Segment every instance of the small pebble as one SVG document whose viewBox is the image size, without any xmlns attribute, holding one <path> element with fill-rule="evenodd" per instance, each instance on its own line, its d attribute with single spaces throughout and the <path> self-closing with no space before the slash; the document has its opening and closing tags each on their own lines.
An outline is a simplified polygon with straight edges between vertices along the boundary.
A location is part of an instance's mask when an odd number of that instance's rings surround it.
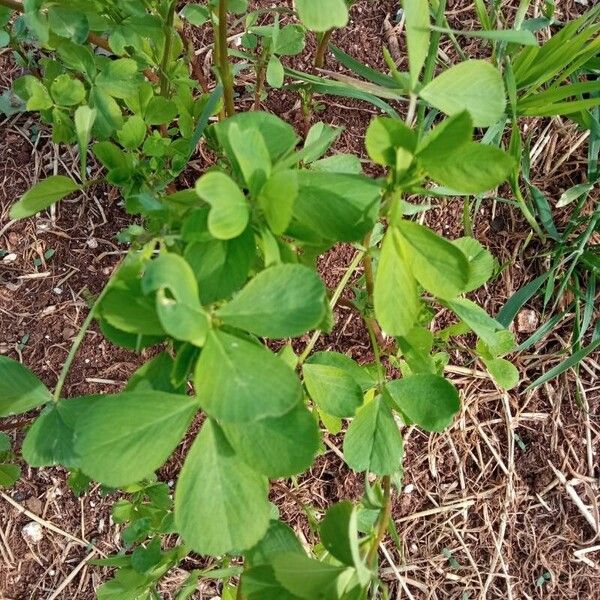
<svg viewBox="0 0 600 600">
<path fill-rule="evenodd" d="M 34 521 L 33 521 L 25 525 L 22 529 L 22 535 L 25 540 L 30 543 L 35 544 L 39 543 L 43 538 L 43 532 L 42 528 L 40 524 Z"/>
<path fill-rule="evenodd" d="M 414 491 L 415 487 L 414 484 L 409 484 L 405 486 L 404 491 L 405 494 L 410 494 Z"/>
<path fill-rule="evenodd" d="M 17 254 L 13 253 L 11 253 L 4 256 L 4 258 L 2 260 L 3 263 L 11 263 L 16 261 L 17 259 Z"/>
</svg>

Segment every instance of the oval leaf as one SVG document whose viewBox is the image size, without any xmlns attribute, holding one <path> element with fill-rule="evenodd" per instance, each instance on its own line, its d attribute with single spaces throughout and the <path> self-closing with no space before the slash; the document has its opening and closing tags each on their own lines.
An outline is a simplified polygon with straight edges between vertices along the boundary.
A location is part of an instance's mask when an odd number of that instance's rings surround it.
<svg viewBox="0 0 600 600">
<path fill-rule="evenodd" d="M 223 173 L 217 172 L 210 172 L 199 179 L 196 185 L 196 191 L 199 197 L 211 205 L 211 209 L 208 220 L 208 226 L 211 234 L 217 239 L 226 240 L 240 236 L 246 228 L 249 220 L 249 209 L 244 195 L 233 179 Z"/>
<path fill-rule="evenodd" d="M 82 188 L 69 178 L 64 176 L 51 176 L 35 185 L 24 194 L 17 203 L 12 206 L 9 215 L 11 219 L 22 219 L 33 215 L 47 208 L 56 202 L 76 191 Z"/>
<path fill-rule="evenodd" d="M 460 404 L 458 392 L 452 384 L 442 377 L 432 374 L 422 373 L 389 382 L 386 388 L 399 411 L 408 417 L 411 421 L 427 431 L 434 432 L 441 432 L 451 423 L 454 416 L 460 408 Z"/>
<path fill-rule="evenodd" d="M 187 457 L 177 484 L 175 499 L 175 519 L 177 527 L 185 542 L 199 554 L 217 556 L 230 552 L 247 550 L 256 544 L 265 534 L 268 528 L 271 509 L 267 499 L 267 479 L 250 468 L 235 454 L 217 425 L 209 419 L 203 426 Z"/>
<path fill-rule="evenodd" d="M 195 398 L 154 391 L 128 392 L 103 397 L 101 401 L 96 402 L 75 422 L 75 449 L 78 455 L 81 470 L 93 479 L 112 487 L 120 487 L 140 481 L 148 477 L 165 462 L 185 433 L 198 407 Z"/>
<path fill-rule="evenodd" d="M 313 270 L 301 265 L 283 264 L 262 271 L 247 284 L 231 301 L 218 311 L 218 316 L 228 325 L 251 332 L 261 337 L 278 338 L 295 337 L 319 326 L 324 316 L 325 288 L 321 280 Z"/>
<path fill-rule="evenodd" d="M 4 356 L 0 356 L 0 418 L 23 413 L 48 402 L 52 399 L 51 393 L 41 381 L 30 371 L 17 361 Z"/>
<path fill-rule="evenodd" d="M 278 417 L 290 412 L 299 402 L 302 395 L 302 389 L 294 372 L 285 362 L 261 345 L 218 331 L 211 331 L 208 335 L 206 344 L 197 365 L 194 382 L 199 401 L 208 414 L 216 419 L 237 423 L 258 420 L 269 417 Z"/>
<path fill-rule="evenodd" d="M 452 115 L 467 110 L 470 114 L 476 127 L 484 127 L 493 125 L 503 116 L 506 102 L 504 85 L 499 71 L 488 62 L 481 60 L 468 60 L 445 71 L 428 84 L 420 91 L 419 95 L 430 104 L 448 115 Z"/>
</svg>

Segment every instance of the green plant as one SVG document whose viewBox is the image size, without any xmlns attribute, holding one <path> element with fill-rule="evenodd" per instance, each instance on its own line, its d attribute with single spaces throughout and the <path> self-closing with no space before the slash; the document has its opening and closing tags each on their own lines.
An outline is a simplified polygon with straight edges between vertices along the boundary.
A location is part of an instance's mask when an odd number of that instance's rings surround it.
<svg viewBox="0 0 600 600">
<path fill-rule="evenodd" d="M 0 417 L 43 408 L 23 441 L 22 455 L 33 468 L 60 464 L 73 471 L 72 485 L 81 491 L 89 478 L 132 495 L 116 504 L 113 517 L 128 524 L 124 538 L 130 552 L 101 563 L 119 568 L 116 577 L 98 590 L 99 598 L 155 598 L 157 581 L 191 552 L 214 557 L 214 569 L 192 573 L 179 595 L 188 598 L 200 577 L 233 580 L 238 598 L 342 598 L 347 600 L 374 597 L 385 588 L 378 575 L 378 549 L 387 533 L 396 534 L 390 518 L 393 489 L 401 486 L 403 443 L 396 419 L 436 433 L 449 426 L 460 407 L 458 390 L 442 375 L 450 357 L 443 351 L 449 337 L 472 331 L 480 338 L 475 350 L 500 386 L 513 387 L 519 381 L 515 368 L 503 358 L 515 346 L 511 334 L 465 295 L 487 282 L 496 268 L 491 255 L 473 238 L 449 241 L 409 218 L 420 209 L 410 198 L 429 191 L 431 185 L 476 194 L 496 187 L 513 172 L 513 160 L 504 150 L 474 141 L 474 127 L 494 124 L 504 112 L 505 94 L 500 72 L 484 61 L 467 61 L 427 82 L 431 32 L 422 28 L 418 2 L 407 13 L 410 73 L 393 77 L 409 83 L 410 109 L 406 123 L 388 116 L 374 119 L 365 137 L 370 159 L 386 170 L 384 179 L 367 178 L 357 156 L 328 153 L 340 130 L 321 123 L 313 125 L 302 145 L 293 128 L 274 115 L 258 111 L 236 114 L 204 128 L 224 88 L 226 113 L 232 113 L 226 49 L 221 36 L 218 61 L 222 85 L 210 96 L 189 102 L 192 85 L 186 72 L 177 86 L 178 67 L 163 57 L 178 57 L 184 45 L 174 31 L 173 3 L 147 3 L 162 35 L 151 62 L 140 66 L 133 58 L 92 57 L 89 68 L 73 69 L 85 80 L 73 118 L 83 161 L 81 184 L 59 175 L 38 183 L 13 206 L 10 216 L 23 219 L 93 182 L 85 181 L 85 153 L 91 137 L 102 138 L 91 148 L 106 170 L 105 181 L 121 189 L 128 211 L 142 215 L 142 224 L 127 231 L 131 249 L 91 307 L 52 392 L 20 363 L 0 355 Z M 322 430 L 340 433 L 349 419 L 342 450 L 348 467 L 365 474 L 365 494 L 360 503 L 340 502 L 321 515 L 304 506 L 318 542 L 308 553 L 268 499 L 269 481 L 293 477 L 309 468 L 322 447 Z M 136 350 L 156 345 L 162 351 L 135 372 L 122 393 L 65 399 L 62 392 L 73 359 L 94 319 L 113 344 Z M 361 266 L 353 306 L 369 332 L 374 363 L 361 366 L 345 354 L 313 351 L 322 332 L 334 328 L 333 309 Z M 201 133 L 218 157 L 217 164 L 199 178 L 194 189 L 174 190 L 168 184 L 183 165 Z M 316 258 L 341 241 L 353 245 L 356 253 L 337 289 L 328 291 L 317 273 Z M 177 481 L 174 502 L 154 474 L 177 448 L 195 418 L 203 421 Z M 93 100 L 99 92 L 113 98 L 124 126 L 97 129 L 101 107 Z M 452 116 L 426 129 L 417 107 L 418 95 Z M 28 103 L 53 92 L 35 77 L 16 85 Z M 435 307 L 455 314 L 454 328 L 436 333 L 432 321 Z M 149 117 L 151 104 L 175 106 L 161 123 Z M 265 46 L 276 55 L 281 31 L 262 31 Z M 183 539 L 176 547 L 162 548 L 162 535 L 176 531 Z M 314 331 L 303 351 L 296 354 L 290 340 Z M 402 378 L 388 379 L 388 362 L 401 370 Z M 154 84 L 143 77 L 145 68 L 161 72 Z M 64 62 L 64 40 L 54 43 L 49 42 Z M 218 3 L 220 36 L 225 21 L 222 2 Z M 34 102 L 27 108 L 44 112 L 54 108 Z M 319 3 L 297 2 L 301 14 Z M 151 42 L 142 37 L 143 55 Z M 81 44 L 77 56 L 88 56 Z M 283 341 L 277 354 L 270 348 Z"/>
</svg>

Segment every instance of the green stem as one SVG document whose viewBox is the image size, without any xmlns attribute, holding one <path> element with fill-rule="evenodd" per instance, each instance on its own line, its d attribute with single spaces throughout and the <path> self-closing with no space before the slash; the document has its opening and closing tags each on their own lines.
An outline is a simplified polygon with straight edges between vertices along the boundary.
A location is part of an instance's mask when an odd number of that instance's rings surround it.
<svg viewBox="0 0 600 600">
<path fill-rule="evenodd" d="M 383 506 L 380 513 L 377 524 L 376 536 L 368 552 L 366 559 L 367 565 L 373 568 L 376 566 L 379 546 L 385 537 L 386 532 L 388 528 L 391 516 L 391 479 L 389 475 L 383 477 L 382 482 L 383 491 L 384 495 L 383 500 Z"/>
<path fill-rule="evenodd" d="M 355 256 L 335 290 L 330 302 L 330 307 L 333 309 L 337 304 L 344 290 L 354 273 L 361 263 L 367 251 L 359 251 Z M 298 360 L 298 366 L 301 366 L 307 359 L 310 355 L 322 333 L 321 329 L 314 332 L 314 333 L 299 359 Z"/>
<path fill-rule="evenodd" d="M 321 35 L 315 56 L 314 64 L 315 68 L 320 69 L 324 67 L 325 62 L 325 58 L 326 52 L 334 29 L 330 29 Z"/>
<path fill-rule="evenodd" d="M 229 60 L 227 36 L 227 18 L 228 0 L 219 0 L 218 15 L 218 57 L 219 67 L 223 89 L 225 114 L 227 117 L 232 116 L 235 112 L 233 82 L 231 67 Z"/>
<path fill-rule="evenodd" d="M 257 78 L 256 76 L 255 95 L 253 110 L 257 112 L 260 108 L 261 96 L 264 83 L 266 75 L 266 57 L 269 49 L 265 46 L 262 51 L 259 57 L 256 68 Z"/>
<path fill-rule="evenodd" d="M 169 98 L 170 88 L 168 75 L 168 71 L 173 45 L 173 29 L 174 19 L 177 1 L 173 0 L 169 8 L 168 14 L 164 26 L 165 41 L 162 59 L 160 69 L 160 91 L 162 97 Z"/>
<path fill-rule="evenodd" d="M 61 392 L 74 359 L 95 316 L 97 308 L 111 285 L 107 284 L 98 297 L 91 308 L 78 333 L 72 344 L 65 362 L 61 370 L 53 396 L 53 402 L 59 402 Z"/>
<path fill-rule="evenodd" d="M 513 187 L 513 193 L 521 211 L 529 224 L 542 241 L 544 241 L 546 237 L 544 233 L 526 203 L 523 197 L 517 181 Z"/>
</svg>

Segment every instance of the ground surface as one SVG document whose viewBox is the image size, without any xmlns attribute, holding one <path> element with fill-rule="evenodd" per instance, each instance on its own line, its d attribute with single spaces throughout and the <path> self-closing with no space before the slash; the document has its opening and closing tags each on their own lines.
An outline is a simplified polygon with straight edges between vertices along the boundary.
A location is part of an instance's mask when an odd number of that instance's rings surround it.
<svg viewBox="0 0 600 600">
<path fill-rule="evenodd" d="M 599 543 L 552 467 L 563 473 L 598 519 L 599 494 L 600 411 L 599 354 L 587 358 L 577 383 L 571 373 L 531 393 L 522 392 L 528 382 L 561 360 L 561 351 L 569 342 L 571 317 L 567 316 L 555 333 L 514 359 L 524 378 L 522 389 L 500 393 L 468 351 L 473 340 L 462 340 L 453 351 L 451 377 L 462 392 L 463 409 L 453 428 L 441 435 L 427 435 L 415 428 L 404 431 L 407 455 L 404 491 L 395 498 L 393 514 L 401 542 L 399 550 L 389 539 L 382 560 L 383 575 L 400 597 L 454 599 L 597 598 L 600 581 L 600 552 L 577 553 Z M 116 196 L 103 191 L 62 203 L 54 213 L 17 223 L 8 222 L 8 208 L 32 183 L 54 172 L 69 172 L 77 160 L 70 149 L 52 145 L 47 131 L 27 114 L 0 120 L 0 248 L 7 254 L 0 262 L 0 353 L 22 360 L 52 387 L 86 310 L 85 297 L 100 290 L 125 248 L 114 235 L 128 223 Z M 98 490 L 76 499 L 66 486 L 66 473 L 60 469 L 24 469 L 22 481 L 0 498 L 0 596 L 3 600 L 50 599 L 89 600 L 108 573 L 88 565 L 86 561 L 122 548 L 118 528 L 108 518 L 113 498 L 102 498 Z M 489 198 L 475 216 L 476 235 L 504 266 L 500 275 L 476 296 L 493 315 L 513 292 L 546 269 L 541 245 L 528 242 L 529 231 L 518 212 Z M 555 202 L 563 190 L 582 180 L 585 166 L 586 139 L 565 120 L 531 121 L 526 133 L 540 144 L 532 169 L 533 181 Z M 93 329 L 77 358 L 64 391 L 69 395 L 118 391 L 144 357 L 115 349 Z M 339 457 L 340 440 L 330 439 L 327 452 L 294 489 L 295 497 L 322 508 L 341 498 L 358 498 L 362 491 L 362 480 L 344 467 Z M 379 48 L 386 38 L 384 22 L 395 15 L 396 1 L 361 1 L 353 9 L 350 28 L 335 34 L 333 42 L 372 67 L 383 67 Z M 375 110 L 357 102 L 324 98 L 319 120 L 347 127 L 336 148 L 364 155 L 361 137 Z M 338 309 L 335 335 L 321 339 L 319 347 L 346 352 L 358 360 L 369 360 L 368 340 L 360 322 L 344 307 Z M 426 221 L 451 238 L 463 236 L 461 203 L 438 200 Z M 284 518 L 300 532 L 309 535 L 304 515 L 287 493 L 289 482 L 279 482 L 272 490 Z M 271 95 L 265 107 L 293 122 L 301 133 L 305 125 L 295 95 L 283 92 Z M 352 250 L 341 246 L 320 260 L 326 284 L 334 285 L 351 259 Z M 448 1 L 452 26 L 467 29 L 473 14 L 468 0 Z M 19 73 L 6 52 L 0 53 L 0 85 L 4 90 Z M 24 525 L 41 522 L 42 540 L 34 544 L 23 535 Z M 165 480 L 174 478 L 188 441 L 161 474 Z M 580 14 L 585 7 L 569 0 L 557 4 L 561 16 Z M 20 442 L 22 424 L 7 419 L 0 426 Z M 548 318 L 534 302 L 526 315 L 542 322 Z M 587 399 L 587 415 L 574 400 L 577 384 Z M 186 573 L 176 571 L 166 583 L 165 594 L 183 579 Z M 211 599 L 219 590 L 207 586 L 194 597 Z M 194 41 L 202 49 L 210 40 L 200 31 Z M 475 43 L 466 53 L 486 55 Z M 329 56 L 327 68 L 338 68 Z M 527 338 L 527 331 L 518 331 L 519 339 Z M 309 64 L 304 56 L 295 65 Z M 241 105 L 252 100 L 241 96 Z"/>
</svg>

